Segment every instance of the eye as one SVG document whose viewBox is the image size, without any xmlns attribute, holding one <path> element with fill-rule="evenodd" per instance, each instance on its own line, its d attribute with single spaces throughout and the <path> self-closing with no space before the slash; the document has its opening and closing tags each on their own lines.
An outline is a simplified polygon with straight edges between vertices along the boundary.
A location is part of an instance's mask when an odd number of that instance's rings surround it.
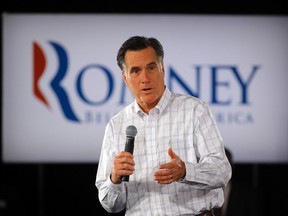
<svg viewBox="0 0 288 216">
<path fill-rule="evenodd" d="M 137 77 L 140 73 L 141 72 L 140 68 L 136 67 L 135 68 L 131 68 L 130 72 L 129 70 L 129 75 L 132 77 Z"/>
<path fill-rule="evenodd" d="M 139 68 L 133 68 L 130 70 L 130 74 L 135 74 L 139 73 L 140 69 L 139 71 Z"/>
<path fill-rule="evenodd" d="M 149 66 L 148 64 L 147 70 L 152 71 L 153 71 L 157 69 L 157 65 L 155 64 L 150 64 Z"/>
</svg>

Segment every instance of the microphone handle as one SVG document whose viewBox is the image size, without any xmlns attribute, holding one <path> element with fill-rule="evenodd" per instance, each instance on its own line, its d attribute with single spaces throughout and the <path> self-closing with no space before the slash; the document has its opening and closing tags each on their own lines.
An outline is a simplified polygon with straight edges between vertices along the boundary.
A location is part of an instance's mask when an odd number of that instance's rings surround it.
<svg viewBox="0 0 288 216">
<path fill-rule="evenodd" d="M 125 146 L 125 151 L 130 153 L 133 154 L 134 148 L 134 137 L 128 136 L 127 135 Z M 129 175 L 125 176 L 122 176 L 122 181 L 124 181 L 128 182 L 129 180 Z"/>
<path fill-rule="evenodd" d="M 132 154 L 133 154 L 134 148 L 134 137 L 128 136 L 126 138 L 125 149 L 124 151 L 128 152 Z"/>
<path fill-rule="evenodd" d="M 122 181 L 130 182 L 129 181 L 129 175 L 127 176 L 122 176 Z"/>
</svg>

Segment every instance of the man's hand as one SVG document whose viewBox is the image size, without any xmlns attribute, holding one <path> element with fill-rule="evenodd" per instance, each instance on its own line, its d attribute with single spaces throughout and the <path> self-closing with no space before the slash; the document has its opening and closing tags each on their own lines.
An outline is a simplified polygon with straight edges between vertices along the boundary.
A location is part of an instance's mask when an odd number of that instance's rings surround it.
<svg viewBox="0 0 288 216">
<path fill-rule="evenodd" d="M 167 163 L 160 164 L 159 169 L 159 170 L 154 173 L 154 180 L 161 184 L 169 184 L 173 182 L 184 178 L 186 174 L 186 170 L 185 163 L 180 159 L 178 155 L 177 155 L 173 152 L 172 148 L 168 148 L 168 153 L 171 159 L 171 161 Z"/>
<path fill-rule="evenodd" d="M 112 172 L 111 177 L 111 181 L 115 184 L 120 184 L 122 176 L 130 175 L 133 174 L 134 170 L 135 163 L 134 162 L 133 156 L 132 154 L 128 152 L 123 151 L 116 155 L 114 159 Z"/>
</svg>

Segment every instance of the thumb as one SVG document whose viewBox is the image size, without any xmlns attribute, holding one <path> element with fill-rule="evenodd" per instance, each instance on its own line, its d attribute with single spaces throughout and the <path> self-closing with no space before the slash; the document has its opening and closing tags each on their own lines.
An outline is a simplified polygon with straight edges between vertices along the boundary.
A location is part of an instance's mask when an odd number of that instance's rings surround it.
<svg viewBox="0 0 288 216">
<path fill-rule="evenodd" d="M 170 156 L 171 160 L 176 159 L 178 159 L 179 158 L 177 154 L 176 155 L 170 146 L 168 149 L 168 155 Z"/>
<path fill-rule="evenodd" d="M 170 157 L 172 162 L 181 168 L 182 167 L 182 163 L 183 163 L 177 154 L 176 155 L 170 146 L 168 149 L 168 153 Z"/>
</svg>

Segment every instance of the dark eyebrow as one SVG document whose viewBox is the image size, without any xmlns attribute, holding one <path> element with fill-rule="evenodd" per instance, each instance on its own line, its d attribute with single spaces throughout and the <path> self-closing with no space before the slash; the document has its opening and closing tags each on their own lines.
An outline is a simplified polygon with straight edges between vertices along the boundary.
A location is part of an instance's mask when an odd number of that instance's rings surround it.
<svg viewBox="0 0 288 216">
<path fill-rule="evenodd" d="M 154 61 L 150 63 L 146 66 L 154 65 L 156 65 L 158 64 Z"/>
<path fill-rule="evenodd" d="M 129 71 L 129 72 L 134 71 L 140 68 L 141 67 L 136 66 L 132 67 Z"/>
</svg>

